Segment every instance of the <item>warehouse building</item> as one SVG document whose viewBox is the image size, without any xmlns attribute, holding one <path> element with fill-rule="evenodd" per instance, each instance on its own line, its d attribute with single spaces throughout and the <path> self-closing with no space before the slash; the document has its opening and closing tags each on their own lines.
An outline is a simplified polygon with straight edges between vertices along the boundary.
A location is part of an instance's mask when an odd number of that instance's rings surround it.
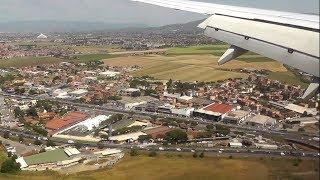
<svg viewBox="0 0 320 180">
<path fill-rule="evenodd" d="M 193 112 L 193 116 L 205 119 L 211 120 L 218 121 L 224 118 L 228 112 L 232 111 L 233 107 L 234 106 L 227 104 L 223 104 L 213 103 L 203 108 L 196 110 Z"/>
<path fill-rule="evenodd" d="M 46 123 L 45 127 L 49 133 L 50 134 L 63 130 L 69 127 L 85 120 L 88 118 L 88 115 L 84 113 L 80 112 L 71 112 L 61 117 L 63 118 L 55 118 L 51 120 Z"/>
<path fill-rule="evenodd" d="M 257 115 L 253 116 L 247 119 L 246 122 L 247 125 L 256 126 L 271 126 L 276 125 L 277 122 L 276 119 L 266 116 L 262 115 Z"/>
<path fill-rule="evenodd" d="M 234 110 L 236 111 L 232 111 L 226 114 L 227 115 L 223 118 L 223 122 L 233 124 L 239 124 L 246 120 L 249 116 L 250 118 L 251 113 L 249 111 L 239 110 Z"/>
</svg>

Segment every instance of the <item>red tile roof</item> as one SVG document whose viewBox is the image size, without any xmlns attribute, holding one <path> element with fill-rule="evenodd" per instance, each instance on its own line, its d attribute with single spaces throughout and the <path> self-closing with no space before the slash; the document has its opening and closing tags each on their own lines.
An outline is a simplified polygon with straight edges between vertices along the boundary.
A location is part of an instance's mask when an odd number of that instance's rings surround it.
<svg viewBox="0 0 320 180">
<path fill-rule="evenodd" d="M 48 129 L 53 130 L 58 130 L 64 128 L 68 126 L 70 126 L 78 122 L 79 122 L 83 121 L 88 118 L 88 115 L 84 113 L 80 112 L 71 112 L 60 118 L 55 118 L 47 122 L 45 126 L 47 130 Z"/>
<path fill-rule="evenodd" d="M 204 108 L 203 109 L 203 110 L 208 111 L 217 112 L 223 114 L 224 114 L 232 110 L 232 106 L 227 104 L 218 104 L 215 103 L 211 104 L 207 106 Z"/>
</svg>

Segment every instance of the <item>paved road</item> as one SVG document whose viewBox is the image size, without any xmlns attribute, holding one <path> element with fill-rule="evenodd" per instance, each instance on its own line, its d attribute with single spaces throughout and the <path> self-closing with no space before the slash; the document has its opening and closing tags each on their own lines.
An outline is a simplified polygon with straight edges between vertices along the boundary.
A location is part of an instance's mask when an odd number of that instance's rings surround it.
<svg viewBox="0 0 320 180">
<path fill-rule="evenodd" d="M 259 135 L 281 136 L 281 137 L 312 146 L 318 149 L 320 148 L 319 141 L 314 140 L 313 137 L 319 137 L 319 135 L 313 134 L 309 134 L 305 133 L 303 134 L 295 132 L 291 132 L 277 131 L 269 129 L 258 129 L 253 127 L 241 126 L 229 124 L 225 124 L 218 122 L 206 121 L 190 118 L 185 118 L 177 117 L 179 118 L 186 121 L 192 121 L 197 122 L 203 124 L 221 124 L 230 128 L 240 131 L 252 134 Z M 102 106 L 83 103 L 76 103 L 69 100 L 63 100 L 55 99 L 50 97 L 26 96 L 6 94 L 2 93 L 3 96 L 12 97 L 19 99 L 26 99 L 31 100 L 33 99 L 40 100 L 44 99 L 58 102 L 58 103 L 70 105 L 77 107 L 87 108 L 89 110 L 99 110 L 112 113 L 118 113 L 129 114 L 133 112 L 135 113 L 133 114 L 139 115 L 143 117 L 149 117 L 154 114 L 148 112 L 134 111 L 129 111 L 118 109 Z M 157 114 L 158 117 L 171 117 L 173 116 L 162 114 Z"/>
<path fill-rule="evenodd" d="M 229 156 L 258 157 L 289 157 L 314 158 L 319 159 L 319 152 L 295 151 L 273 150 L 250 149 L 238 148 L 210 148 L 188 147 L 165 147 L 158 145 L 147 146 L 143 146 L 135 144 L 115 144 L 107 142 L 102 142 L 101 145 L 106 148 L 115 148 L 128 149 L 136 148 L 145 151 L 149 151 L 153 150 L 161 152 L 190 152 L 190 153 L 195 151 L 200 152 L 210 153 L 211 155 L 218 156 Z M 22 136 L 26 139 L 40 139 L 45 138 L 38 135 L 33 134 L 19 131 L 15 131 L 7 129 L 0 129 L 0 133 L 3 133 L 7 131 L 11 133 L 12 136 Z M 52 141 L 58 144 L 67 144 L 67 139 L 51 138 Z M 84 142 L 80 144 L 83 146 L 90 146 L 97 147 L 99 144 L 92 142 Z"/>
</svg>

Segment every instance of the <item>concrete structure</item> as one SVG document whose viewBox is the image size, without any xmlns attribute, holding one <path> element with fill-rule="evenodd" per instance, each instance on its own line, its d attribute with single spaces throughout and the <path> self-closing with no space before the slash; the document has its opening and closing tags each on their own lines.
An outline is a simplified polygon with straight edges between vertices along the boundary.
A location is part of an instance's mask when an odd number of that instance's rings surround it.
<svg viewBox="0 0 320 180">
<path fill-rule="evenodd" d="M 317 117 L 305 117 L 290 119 L 286 120 L 289 121 L 291 123 L 296 124 L 300 124 L 300 126 L 304 126 L 310 124 L 314 124 L 318 122 L 319 122 L 319 116 L 315 116 Z"/>
<path fill-rule="evenodd" d="M 72 98 L 80 98 L 89 92 L 87 91 L 89 90 L 83 89 L 79 89 L 68 93 Z"/>
<path fill-rule="evenodd" d="M 251 117 L 246 120 L 246 124 L 253 126 L 272 126 L 276 124 L 277 123 L 276 119 L 266 116 L 262 115 L 256 115 L 252 117 Z"/>
<path fill-rule="evenodd" d="M 138 132 L 132 133 L 119 135 L 115 136 L 113 136 L 109 137 L 109 140 L 114 141 L 122 142 L 127 141 L 135 141 L 139 139 L 137 138 L 141 135 L 147 135 L 147 134 L 140 131 Z"/>
<path fill-rule="evenodd" d="M 258 143 L 253 144 L 258 148 L 263 149 L 269 149 L 273 150 L 278 149 L 278 146 L 273 144 L 268 144 Z"/>
<path fill-rule="evenodd" d="M 100 155 L 105 156 L 117 154 L 121 153 L 123 152 L 119 149 L 105 149 L 105 150 L 94 152 L 95 155 Z"/>
<path fill-rule="evenodd" d="M 195 109 L 193 108 L 184 108 L 176 109 L 178 108 L 174 108 L 170 111 L 172 111 L 172 114 L 178 115 L 186 117 L 190 117 Z"/>
<path fill-rule="evenodd" d="M 284 108 L 298 113 L 303 114 L 305 112 L 307 112 L 307 114 L 316 115 L 318 112 L 316 108 L 309 108 L 293 104 L 286 104 L 288 105 L 284 106 Z"/>
<path fill-rule="evenodd" d="M 139 97 L 122 97 L 122 99 L 118 101 L 119 107 L 120 105 L 123 109 L 127 110 L 131 110 L 140 105 L 142 105 L 146 104 L 151 101 L 153 101 L 156 99 L 146 96 L 143 96 Z"/>
<path fill-rule="evenodd" d="M 99 73 L 99 75 L 110 77 L 114 77 L 120 74 L 120 72 L 110 71 L 107 71 Z"/>
<path fill-rule="evenodd" d="M 234 124 L 239 124 L 246 120 L 249 116 L 250 118 L 251 113 L 249 111 L 239 110 L 234 110 L 236 111 L 232 111 L 226 114 L 226 115 L 223 119 L 224 122 Z"/>
</svg>

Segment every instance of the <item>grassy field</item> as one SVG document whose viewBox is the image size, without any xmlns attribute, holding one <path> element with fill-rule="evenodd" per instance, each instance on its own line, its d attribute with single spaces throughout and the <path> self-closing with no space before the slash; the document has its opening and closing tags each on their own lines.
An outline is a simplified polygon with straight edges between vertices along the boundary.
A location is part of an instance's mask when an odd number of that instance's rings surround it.
<svg viewBox="0 0 320 180">
<path fill-rule="evenodd" d="M 287 72 L 273 72 L 269 73 L 269 78 L 272 79 L 277 80 L 283 83 L 290 84 L 294 84 L 299 85 L 304 88 L 307 88 L 308 86 L 308 84 L 303 82 L 291 72 L 289 71 L 285 71 Z"/>
<path fill-rule="evenodd" d="M 195 179 L 199 180 L 212 179 L 226 180 L 231 179 L 257 180 L 272 179 L 318 179 L 318 173 L 314 170 L 319 168 L 317 167 L 319 163 L 312 160 L 303 160 L 295 167 L 293 159 L 239 158 L 227 159 L 229 158 L 207 157 L 203 159 L 193 159 L 190 154 L 179 157 L 175 155 L 165 156 L 167 155 L 161 155 L 157 157 L 150 157 L 144 156 L 132 157 L 126 156 L 121 162 L 111 169 L 102 169 L 95 171 L 85 172 L 69 175 L 64 175 L 53 172 L 24 172 L 14 175 L 0 175 L 0 179 L 30 179 L 34 180 L 41 179 L 84 179 L 88 180 L 95 179 L 122 180 L 130 179 L 147 180 L 165 180 L 187 180 Z"/>
<path fill-rule="evenodd" d="M 0 165 L 4 162 L 7 157 L 7 155 L 4 150 L 2 146 L 0 146 Z"/>
<path fill-rule="evenodd" d="M 58 63 L 63 61 L 67 61 L 86 62 L 94 60 L 99 60 L 106 59 L 110 58 L 117 57 L 117 55 L 101 54 L 87 54 L 85 55 L 80 55 L 74 56 L 74 59 L 68 60 L 70 59 L 65 59 L 53 57 L 23 57 L 7 59 L 0 60 L 0 68 L 16 67 L 33 66 L 44 64 L 51 64 Z"/>
<path fill-rule="evenodd" d="M 218 57 L 208 54 L 202 54 L 197 55 L 190 55 L 168 56 L 149 56 L 139 57 L 135 56 L 131 57 L 121 57 L 105 60 L 105 63 L 109 65 L 124 66 L 130 66 L 137 65 L 142 67 L 142 69 L 138 71 L 133 73 L 134 76 L 139 76 L 148 75 L 154 77 L 158 79 L 172 79 L 186 81 L 213 81 L 222 80 L 230 78 L 241 77 L 243 78 L 247 76 L 242 73 L 226 71 L 224 70 L 231 69 L 246 68 L 263 69 L 267 69 L 276 72 L 286 72 L 287 70 L 279 63 L 275 61 L 269 62 L 248 62 L 235 60 L 228 63 L 222 66 L 218 66 L 217 63 Z"/>
<path fill-rule="evenodd" d="M 53 57 L 22 57 L 20 58 L 14 58 L 2 60 L 0 60 L 0 68 L 15 67 L 33 66 L 43 64 L 48 64 L 57 63 L 63 61 L 62 59 Z"/>
<path fill-rule="evenodd" d="M 217 44 L 219 45 L 210 45 L 194 46 L 178 48 L 171 48 L 167 50 L 167 54 L 170 56 L 185 55 L 192 55 L 209 54 L 220 57 L 221 56 L 223 55 L 225 51 L 229 48 L 229 45 L 221 44 Z M 261 56 L 252 52 L 249 52 L 236 59 L 240 61 L 251 62 L 270 62 L 274 61 L 274 60 L 267 58 Z"/>
</svg>

